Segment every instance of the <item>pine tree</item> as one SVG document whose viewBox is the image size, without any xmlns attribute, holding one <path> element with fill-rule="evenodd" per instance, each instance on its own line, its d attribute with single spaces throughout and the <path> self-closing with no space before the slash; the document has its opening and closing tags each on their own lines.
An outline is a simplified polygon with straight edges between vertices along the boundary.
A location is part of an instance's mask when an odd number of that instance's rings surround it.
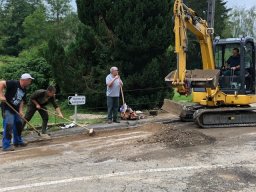
<svg viewBox="0 0 256 192">
<path fill-rule="evenodd" d="M 78 15 L 81 21 L 86 27 L 82 27 L 76 41 L 67 52 L 70 59 L 67 58 L 67 65 L 72 68 L 71 74 L 78 74 L 82 72 L 83 79 L 75 79 L 78 81 L 84 80 L 84 86 L 82 87 L 76 83 L 76 88 L 89 94 L 94 94 L 92 99 L 96 97 L 94 92 L 101 92 L 100 98 L 101 106 L 104 104 L 105 77 L 109 70 L 110 66 L 119 66 L 122 77 L 125 83 L 125 90 L 134 90 L 126 93 L 127 102 L 143 107 L 152 107 L 157 106 L 161 103 L 168 92 L 163 78 L 171 71 L 171 63 L 167 53 L 167 49 L 171 43 L 172 32 L 171 23 L 172 22 L 171 15 L 172 7 L 169 1 L 165 0 L 127 0 L 121 1 L 99 0 L 94 1 L 86 0 L 77 0 L 78 10 Z M 143 90 L 139 92 L 135 90 Z"/>
</svg>

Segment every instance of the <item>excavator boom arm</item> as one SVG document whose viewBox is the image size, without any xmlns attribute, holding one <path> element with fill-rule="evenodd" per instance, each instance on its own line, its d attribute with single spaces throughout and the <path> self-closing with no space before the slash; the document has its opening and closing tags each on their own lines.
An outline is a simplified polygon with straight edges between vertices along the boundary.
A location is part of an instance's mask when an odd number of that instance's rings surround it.
<svg viewBox="0 0 256 192">
<path fill-rule="evenodd" d="M 213 46 L 211 36 L 213 32 L 213 29 L 209 28 L 206 21 L 201 18 L 197 16 L 196 12 L 189 8 L 184 4 L 182 0 L 175 0 L 174 9 L 174 22 L 175 44 L 175 52 L 177 55 L 177 70 L 171 74 L 172 86 L 177 87 L 178 92 L 182 94 L 187 91 L 186 85 L 187 81 L 191 81 L 192 75 L 194 80 L 198 77 L 200 79 L 200 83 L 202 83 L 202 80 L 206 78 L 207 81 L 215 79 L 215 76 L 217 76 L 218 72 L 214 71 L 215 67 L 214 61 Z M 187 66 L 186 61 L 186 54 L 188 49 L 188 45 L 187 32 L 189 30 L 196 36 L 198 40 L 200 45 L 202 61 L 203 65 L 203 71 L 201 71 L 197 74 L 190 72 L 188 78 L 188 71 L 186 70 Z M 210 74 L 208 79 L 204 73 L 207 72 L 207 75 Z M 212 84 L 211 87 L 216 87 L 216 82 L 213 86 Z M 209 73 L 209 70 L 213 70 L 213 72 Z M 202 74 L 202 76 L 199 75 Z"/>
</svg>

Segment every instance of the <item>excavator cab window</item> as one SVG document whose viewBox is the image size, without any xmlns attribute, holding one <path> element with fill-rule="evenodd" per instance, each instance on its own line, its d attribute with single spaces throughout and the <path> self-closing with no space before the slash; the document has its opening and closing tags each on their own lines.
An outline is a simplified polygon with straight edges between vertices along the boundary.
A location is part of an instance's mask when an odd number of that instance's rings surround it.
<svg viewBox="0 0 256 192">
<path fill-rule="evenodd" d="M 253 42 L 247 42 L 244 47 L 244 58 L 245 78 L 245 85 L 244 85 L 246 93 L 250 93 L 256 91 L 254 90 L 255 80 L 255 48 Z"/>
<path fill-rule="evenodd" d="M 221 73 L 220 74 L 219 85 L 222 91 L 226 93 L 233 93 L 235 92 L 243 94 L 248 94 L 255 92 L 255 46 L 251 40 L 246 42 L 240 42 L 238 43 L 230 42 L 218 44 L 215 45 L 215 59 L 216 69 L 220 69 Z M 239 57 L 235 54 L 234 56 L 234 49 L 238 50 Z"/>
<path fill-rule="evenodd" d="M 219 71 L 221 71 L 219 82 L 220 82 L 220 88 L 225 92 L 232 92 L 236 91 L 238 92 L 241 88 L 240 68 L 240 60 L 241 62 L 240 55 L 240 44 L 236 44 L 232 43 L 233 44 L 222 44 L 216 45 L 215 50 L 215 58 L 216 68 L 221 70 Z M 233 68 L 236 67 L 236 69 Z"/>
</svg>

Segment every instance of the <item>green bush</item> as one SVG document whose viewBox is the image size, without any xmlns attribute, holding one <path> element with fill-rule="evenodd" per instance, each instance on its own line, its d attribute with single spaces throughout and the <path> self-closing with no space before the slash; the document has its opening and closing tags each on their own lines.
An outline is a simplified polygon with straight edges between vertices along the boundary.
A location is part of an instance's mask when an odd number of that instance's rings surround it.
<svg viewBox="0 0 256 192">
<path fill-rule="evenodd" d="M 31 92 L 41 88 L 47 88 L 48 85 L 52 82 L 53 82 L 51 71 L 51 66 L 47 63 L 45 59 L 41 57 L 39 57 L 35 59 L 29 60 L 22 58 L 23 59 L 11 58 L 1 57 L 2 65 L 0 68 L 0 79 L 9 80 L 18 80 L 23 73 L 29 73 L 35 78 L 33 82 L 29 88 L 29 92 Z"/>
</svg>

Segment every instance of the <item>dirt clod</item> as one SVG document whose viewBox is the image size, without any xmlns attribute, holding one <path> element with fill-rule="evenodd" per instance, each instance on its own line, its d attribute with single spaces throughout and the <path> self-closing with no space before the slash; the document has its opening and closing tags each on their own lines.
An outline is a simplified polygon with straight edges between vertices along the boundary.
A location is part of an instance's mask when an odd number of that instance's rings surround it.
<svg viewBox="0 0 256 192">
<path fill-rule="evenodd" d="M 146 139 L 137 141 L 139 142 L 150 143 L 162 143 L 169 147 L 174 147 L 178 148 L 185 147 L 210 144 L 214 143 L 216 140 L 214 137 L 208 136 L 196 130 L 192 130 L 176 128 L 172 125 L 163 125 L 161 129 L 160 129 L 154 134 L 150 137 Z"/>
</svg>

